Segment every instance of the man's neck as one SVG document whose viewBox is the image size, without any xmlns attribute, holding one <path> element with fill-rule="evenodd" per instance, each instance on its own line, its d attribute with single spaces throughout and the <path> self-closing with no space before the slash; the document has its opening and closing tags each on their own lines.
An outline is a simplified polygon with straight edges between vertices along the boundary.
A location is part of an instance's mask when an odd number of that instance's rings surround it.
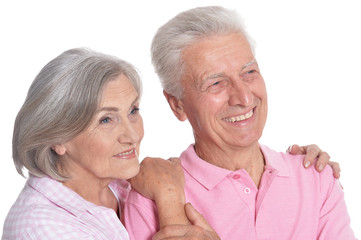
<svg viewBox="0 0 361 240">
<path fill-rule="evenodd" d="M 233 171 L 244 169 L 250 176 L 253 180 L 256 186 L 258 187 L 264 170 L 265 162 L 262 152 L 259 146 L 258 142 L 250 146 L 245 147 L 225 146 L 219 146 L 208 144 L 203 144 L 196 141 L 195 146 L 195 150 L 198 156 L 209 163 L 219 167 Z"/>
</svg>

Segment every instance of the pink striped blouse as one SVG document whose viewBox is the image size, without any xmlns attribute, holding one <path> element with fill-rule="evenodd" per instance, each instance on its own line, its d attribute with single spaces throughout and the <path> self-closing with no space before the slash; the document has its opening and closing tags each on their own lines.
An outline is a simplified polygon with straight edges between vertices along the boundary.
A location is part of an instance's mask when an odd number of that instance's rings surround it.
<svg viewBox="0 0 361 240">
<path fill-rule="evenodd" d="M 128 234 L 115 212 L 111 209 L 88 202 L 76 193 L 59 182 L 47 177 L 39 178 L 34 176 L 30 176 L 18 198 L 10 210 L 5 221 L 2 239 L 9 239 L 13 240 L 20 239 L 35 239 L 39 240 L 48 239 L 56 239 L 60 240 L 65 239 L 108 239 L 117 239 L 122 240 L 129 239 Z M 115 180 L 108 185 L 118 199 L 118 203 L 121 205 L 129 192 L 130 186 L 128 182 L 121 180 Z"/>
</svg>

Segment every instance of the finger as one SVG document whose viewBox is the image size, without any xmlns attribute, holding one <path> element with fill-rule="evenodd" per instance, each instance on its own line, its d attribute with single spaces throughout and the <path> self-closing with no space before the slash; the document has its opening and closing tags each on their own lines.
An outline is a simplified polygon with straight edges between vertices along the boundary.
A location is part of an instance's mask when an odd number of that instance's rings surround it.
<svg viewBox="0 0 361 240">
<path fill-rule="evenodd" d="M 176 163 L 181 163 L 180 159 L 175 157 L 172 157 L 168 159 L 170 161 Z"/>
<path fill-rule="evenodd" d="M 153 236 L 152 240 L 156 240 L 171 239 L 175 239 L 176 237 L 180 237 L 185 235 L 188 231 L 188 228 L 183 225 L 169 225 L 163 228 Z"/>
<path fill-rule="evenodd" d="M 313 164 L 319 155 L 322 151 L 315 145 L 310 145 L 306 146 L 306 151 L 304 161 L 304 167 L 307 168 Z"/>
<path fill-rule="evenodd" d="M 286 152 L 294 155 L 300 154 L 304 154 L 302 150 L 302 147 L 298 146 L 300 145 L 294 144 L 290 146 L 289 147 Z"/>
<path fill-rule="evenodd" d="M 204 230 L 213 231 L 214 231 L 204 218 L 190 203 L 186 203 L 185 206 L 185 211 L 187 216 L 189 220 L 192 224 L 200 227 L 204 229 Z"/>
<path fill-rule="evenodd" d="M 317 171 L 321 172 L 324 168 L 329 162 L 330 158 L 329 154 L 326 152 L 320 152 L 318 158 L 317 163 L 315 167 L 316 167 Z"/>
<path fill-rule="evenodd" d="M 341 178 L 340 177 L 341 168 L 340 167 L 338 163 L 337 162 L 333 162 L 329 161 L 328 163 L 331 167 L 333 171 L 333 176 L 337 179 Z"/>
<path fill-rule="evenodd" d="M 173 237 L 175 236 L 169 236 L 171 237 L 159 238 L 154 238 L 153 236 L 152 240 L 180 240 L 189 239 L 184 237 L 186 236 L 179 236 Z"/>
<path fill-rule="evenodd" d="M 153 236 L 152 240 L 168 239 L 168 238 L 176 236 L 182 236 L 186 233 L 180 230 L 183 230 L 174 225 L 170 225 L 163 228 Z"/>
</svg>

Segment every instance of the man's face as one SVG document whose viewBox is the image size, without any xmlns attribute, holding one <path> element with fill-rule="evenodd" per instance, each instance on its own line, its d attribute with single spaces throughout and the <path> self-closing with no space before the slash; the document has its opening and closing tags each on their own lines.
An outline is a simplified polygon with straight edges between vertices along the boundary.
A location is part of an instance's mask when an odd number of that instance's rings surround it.
<svg viewBox="0 0 361 240">
<path fill-rule="evenodd" d="M 207 37 L 196 43 L 186 48 L 183 53 L 183 59 L 185 63 L 185 74 L 183 75 L 182 82 L 184 89 L 184 97 L 178 102 L 181 106 L 180 117 L 183 113 L 184 119 L 187 117 L 193 128 L 196 144 L 219 147 L 223 149 L 228 147 L 247 147 L 258 142 L 258 140 L 261 136 L 266 121 L 267 113 L 267 96 L 265 84 L 248 42 L 244 36 L 240 34 L 229 34 L 231 35 L 221 36 Z"/>
</svg>

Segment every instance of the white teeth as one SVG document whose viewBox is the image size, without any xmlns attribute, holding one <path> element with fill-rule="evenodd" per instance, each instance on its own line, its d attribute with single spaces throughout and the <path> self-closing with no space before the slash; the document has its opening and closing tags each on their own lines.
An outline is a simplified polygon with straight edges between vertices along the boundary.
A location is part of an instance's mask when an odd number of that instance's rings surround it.
<svg viewBox="0 0 361 240">
<path fill-rule="evenodd" d="M 237 122 L 242 121 L 248 119 L 253 116 L 253 109 L 247 113 L 246 114 L 235 117 L 228 118 L 224 118 L 225 121 L 230 122 Z"/>
<path fill-rule="evenodd" d="M 134 149 L 130 150 L 130 151 L 118 154 L 117 155 L 117 156 L 121 156 L 130 154 L 134 152 Z"/>
</svg>

